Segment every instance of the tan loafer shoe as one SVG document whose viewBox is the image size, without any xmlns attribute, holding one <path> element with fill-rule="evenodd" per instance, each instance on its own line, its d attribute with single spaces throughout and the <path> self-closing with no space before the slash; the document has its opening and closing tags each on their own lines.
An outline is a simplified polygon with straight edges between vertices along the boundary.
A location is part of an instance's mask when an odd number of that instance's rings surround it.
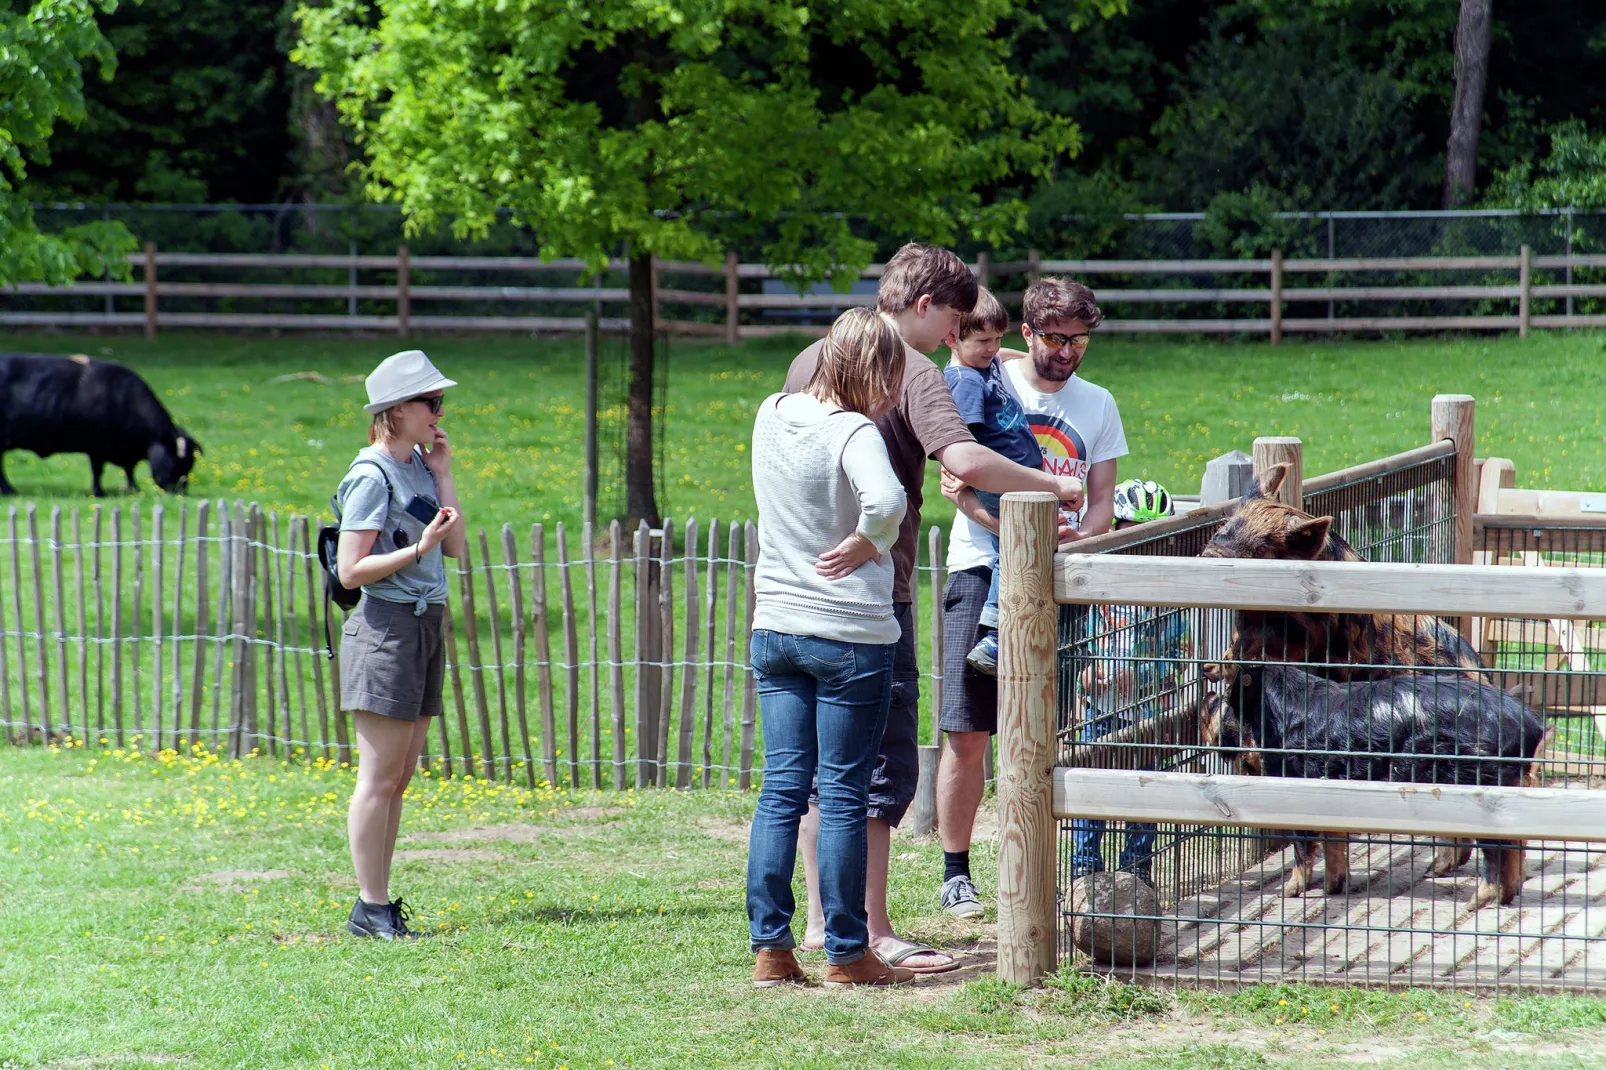
<svg viewBox="0 0 1606 1070">
<path fill-rule="evenodd" d="M 915 975 L 911 970 L 887 965 L 875 952 L 871 951 L 858 960 L 844 965 L 828 965 L 824 983 L 831 987 L 852 987 L 856 986 L 883 987 L 899 986 L 913 983 Z"/>
<path fill-rule="evenodd" d="M 753 973 L 754 987 L 772 987 L 787 984 L 807 985 L 807 976 L 791 950 L 771 949 L 759 949 Z"/>
</svg>

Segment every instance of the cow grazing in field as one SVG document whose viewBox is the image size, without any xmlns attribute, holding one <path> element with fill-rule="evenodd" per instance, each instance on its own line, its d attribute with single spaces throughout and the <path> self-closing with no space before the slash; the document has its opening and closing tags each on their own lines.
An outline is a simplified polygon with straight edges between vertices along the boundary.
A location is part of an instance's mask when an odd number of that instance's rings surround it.
<svg viewBox="0 0 1606 1070">
<path fill-rule="evenodd" d="M 1435 673 L 1411 673 L 1339 683 L 1284 664 L 1242 665 L 1227 695 L 1207 694 L 1201 701 L 1200 739 L 1266 776 L 1445 784 L 1513 786 L 1532 783 L 1534 763 L 1545 736 L 1544 719 L 1507 693 L 1450 669 Z M 1521 841 L 1485 839 L 1476 842 L 1484 854 L 1473 906 L 1513 902 L 1525 877 Z M 1312 881 L 1316 851 L 1314 833 L 1295 833 L 1295 867 L 1283 889 L 1286 896 L 1300 896 Z M 1325 889 L 1332 894 L 1344 890 L 1348 872 L 1347 839 L 1342 832 L 1324 839 Z"/>
<path fill-rule="evenodd" d="M 1475 650 L 1455 630 L 1436 618 L 1389 614 L 1300 613 L 1244 611 L 1239 613 L 1238 628 L 1229 660 L 1320 663 L 1306 667 L 1334 680 L 1386 676 L 1416 666 L 1458 666 L 1476 675 L 1484 668 Z M 1271 498 L 1287 473 L 1286 464 L 1273 467 L 1253 483 L 1236 510 L 1201 553 L 1201 557 L 1273 560 L 1363 561 L 1359 554 L 1332 529 L 1332 517 L 1315 517 Z"/>
<path fill-rule="evenodd" d="M 110 464 L 124 469 L 130 490 L 136 487 L 134 469 L 141 460 L 149 462 L 152 478 L 163 491 L 184 491 L 200 448 L 192 436 L 176 425 L 153 391 L 136 373 L 121 364 L 80 356 L 0 353 L 0 495 L 17 493 L 4 474 L 4 453 L 13 449 L 26 449 L 42 457 L 58 453 L 86 453 L 90 460 L 94 496 L 104 496 L 101 480 L 104 467 Z"/>
</svg>

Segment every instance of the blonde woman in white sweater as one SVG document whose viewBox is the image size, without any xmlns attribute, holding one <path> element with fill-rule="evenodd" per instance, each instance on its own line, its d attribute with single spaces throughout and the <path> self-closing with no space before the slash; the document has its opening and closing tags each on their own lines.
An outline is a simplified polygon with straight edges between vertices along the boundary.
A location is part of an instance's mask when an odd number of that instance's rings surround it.
<svg viewBox="0 0 1606 1070">
<path fill-rule="evenodd" d="M 904 376 L 905 346 L 895 327 L 871 309 L 853 309 L 837 319 L 826 339 L 817 371 L 803 392 L 773 395 L 762 403 L 755 423 L 752 460 L 761 531 L 751 658 L 758 684 L 765 750 L 764 783 L 751 831 L 747 901 L 757 986 L 807 982 L 794 954 L 792 883 L 800 819 L 807 810 L 813 782 L 818 779 L 820 897 L 825 912 L 827 985 L 888 985 L 912 981 L 912 972 L 887 966 L 869 948 L 865 905 L 867 792 L 891 698 L 893 649 L 901 633 L 892 602 L 893 566 L 889 556 L 905 509 L 905 495 L 873 420 L 897 404 Z"/>
</svg>

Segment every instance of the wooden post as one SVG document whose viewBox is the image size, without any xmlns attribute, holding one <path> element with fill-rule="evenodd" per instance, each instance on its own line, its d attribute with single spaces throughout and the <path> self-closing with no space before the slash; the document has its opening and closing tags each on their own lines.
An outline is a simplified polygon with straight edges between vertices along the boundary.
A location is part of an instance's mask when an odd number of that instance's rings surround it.
<svg viewBox="0 0 1606 1070">
<path fill-rule="evenodd" d="M 1450 439 L 1456 445 L 1456 457 L 1454 496 L 1455 517 L 1454 536 L 1454 563 L 1470 564 L 1473 559 L 1473 516 L 1476 506 L 1477 487 L 1473 484 L 1472 465 L 1475 446 L 1475 404 L 1473 396 L 1460 394 L 1435 395 L 1431 403 L 1431 437 L 1434 442 Z M 1472 619 L 1463 617 L 1457 620 L 1457 628 L 1471 639 Z"/>
<path fill-rule="evenodd" d="M 661 581 L 658 589 L 659 649 L 658 661 L 661 667 L 661 683 L 659 695 L 659 707 L 656 713 L 654 781 L 659 788 L 668 788 L 668 738 L 672 723 L 674 695 L 674 666 L 672 658 L 674 649 L 673 554 L 673 531 L 672 520 L 666 516 L 663 523 L 659 560 Z"/>
<path fill-rule="evenodd" d="M 301 530 L 300 547 L 304 570 L 309 637 L 315 625 L 330 643 L 326 622 L 318 615 L 319 593 L 322 589 L 315 575 L 315 559 L 311 551 L 311 534 L 313 519 L 309 518 Z M 330 728 L 329 713 L 323 678 L 324 657 L 317 650 L 318 643 L 313 642 L 312 662 L 314 690 L 317 704 L 323 753 L 326 760 L 330 757 Z M 197 597 L 205 599 L 204 582 Z M 337 722 L 343 717 L 337 708 L 335 715 Z M 349 761 L 343 754 L 339 761 Z M 199 696 L 194 700 L 198 708 Z"/>
<path fill-rule="evenodd" d="M 466 777 L 473 777 L 472 741 L 468 724 L 460 664 L 461 660 L 457 652 L 453 611 L 449 601 L 443 619 L 443 644 L 445 648 L 448 671 L 451 678 L 456 714 L 462 768 Z M 443 748 L 443 757 L 450 763 L 449 748 Z"/>
<path fill-rule="evenodd" d="M 259 614 L 261 633 L 266 642 L 262 645 L 262 662 L 266 674 L 265 735 L 266 750 L 270 754 L 276 753 L 278 728 L 283 725 L 285 754 L 289 756 L 294 735 L 290 725 L 287 698 L 280 686 L 280 656 L 283 650 L 282 620 L 278 612 L 279 593 L 276 582 L 277 512 L 273 511 L 265 517 L 259 513 L 257 520 L 258 543 L 252 554 L 258 565 Z"/>
<path fill-rule="evenodd" d="M 466 541 L 459 562 L 462 622 L 467 648 L 473 693 L 481 742 L 481 774 L 486 781 L 495 779 L 496 748 L 491 726 L 484 674 L 484 666 L 479 645 L 471 553 Z"/>
<path fill-rule="evenodd" d="M 397 248 L 397 330 L 400 337 L 408 337 L 410 329 L 410 254 L 407 246 L 403 245 Z"/>
<path fill-rule="evenodd" d="M 648 711 L 649 687 L 649 668 L 647 664 L 648 630 L 647 594 L 649 579 L 648 553 L 651 537 L 645 522 L 641 520 L 634 535 L 633 546 L 632 573 L 634 600 L 634 640 L 633 663 L 636 675 L 634 685 L 635 727 L 637 762 L 635 785 L 638 789 L 648 786 L 651 782 L 649 762 L 651 733 Z"/>
<path fill-rule="evenodd" d="M 247 574 L 248 556 L 246 544 L 247 518 L 244 505 L 236 501 L 233 510 L 234 514 L 230 553 L 232 607 L 231 642 L 231 689 L 229 733 L 231 738 L 231 757 L 240 757 L 244 751 L 245 703 L 247 651 L 245 636 L 247 632 L 248 579 Z"/>
<path fill-rule="evenodd" d="M 736 252 L 728 252 L 725 260 L 724 273 L 726 288 L 726 343 L 734 345 L 740 341 L 739 266 Z"/>
<path fill-rule="evenodd" d="M 696 660 L 699 629 L 698 611 L 699 607 L 697 565 L 698 526 L 694 517 L 686 522 L 684 562 L 685 629 L 679 734 L 675 778 L 675 788 L 691 788 L 695 721 Z"/>
<path fill-rule="evenodd" d="M 614 790 L 625 790 L 627 783 L 627 747 L 626 714 L 623 664 L 621 568 L 622 564 L 622 529 L 618 519 L 610 522 L 610 568 L 608 642 L 614 761 Z"/>
<path fill-rule="evenodd" d="M 1000 777 L 997 783 L 999 823 L 999 875 L 997 889 L 997 977 L 1006 983 L 1031 985 L 1055 968 L 1056 930 L 1056 824 L 1052 812 L 1051 778 L 1056 755 L 1056 658 L 1058 614 L 1052 587 L 1058 504 L 1050 493 L 1006 493 L 1001 508 L 999 716 Z"/>
<path fill-rule="evenodd" d="M 516 712 L 527 784 L 532 791 L 535 786 L 535 765 L 531 752 L 525 691 L 525 655 L 527 635 L 524 610 L 524 588 L 518 565 L 515 535 L 511 524 L 503 524 L 502 539 L 504 555 L 508 568 L 510 599 L 510 610 L 513 632 L 514 683 Z"/>
<path fill-rule="evenodd" d="M 715 667 L 717 646 L 717 620 L 719 523 L 716 517 L 710 523 L 705 574 L 705 603 L 706 661 L 703 667 L 703 687 L 704 709 L 702 787 L 707 791 L 712 785 L 714 718 Z"/>
<path fill-rule="evenodd" d="M 224 668 L 225 649 L 228 645 L 226 638 L 231 629 L 232 615 L 232 523 L 230 506 L 220 498 L 216 503 L 220 524 L 220 536 L 218 542 L 218 566 L 219 574 L 215 640 L 212 653 L 214 658 L 211 718 L 211 744 L 216 750 L 221 729 L 221 705 L 225 679 Z"/>
<path fill-rule="evenodd" d="M 44 589 L 36 504 L 28 503 L 27 513 L 34 606 L 34 627 L 36 651 L 35 670 L 40 700 L 40 723 L 43 742 L 48 744 L 52 738 L 49 685 L 48 642 L 46 626 Z"/>
<path fill-rule="evenodd" d="M 83 540 L 81 511 L 75 507 L 72 514 L 72 525 L 75 548 L 74 562 L 76 586 L 78 650 L 78 685 L 79 701 L 82 713 L 83 740 L 89 741 L 91 730 L 89 724 L 88 647 L 89 626 L 88 625 L 84 562 L 85 544 Z"/>
<path fill-rule="evenodd" d="M 752 669 L 750 656 L 745 652 L 750 651 L 756 602 L 754 578 L 758 557 L 758 534 L 756 526 L 751 520 L 745 523 L 745 559 L 744 578 L 746 599 L 744 643 L 741 661 L 745 667 L 738 788 L 744 791 L 751 789 L 752 766 L 756 729 L 757 702 L 756 679 Z"/>
<path fill-rule="evenodd" d="M 152 709 L 153 745 L 156 751 L 163 750 L 163 647 L 164 557 L 163 549 L 165 510 L 163 504 L 159 502 L 153 507 L 152 522 L 152 544 L 153 601 L 151 611 L 153 654 L 153 664 L 150 684 Z"/>
<path fill-rule="evenodd" d="M 20 685 L 23 742 L 32 743 L 33 729 L 25 637 L 27 632 L 22 599 L 23 582 L 17 521 L 18 511 L 15 505 L 8 508 L 10 551 L 12 570 L 12 600 L 16 625 L 16 642 L 17 674 Z M 9 708 L 4 713 L 9 718 L 14 717 L 14 711 Z M 119 734 L 119 746 L 123 742 Z"/>
<path fill-rule="evenodd" d="M 1281 249 L 1272 249 L 1270 257 L 1270 343 L 1273 347 L 1281 344 L 1283 331 L 1282 323 L 1283 319 L 1283 254 Z"/>
<path fill-rule="evenodd" d="M 95 700 L 97 737 L 105 729 L 104 676 L 106 647 L 105 638 L 105 603 L 102 579 L 101 527 L 103 514 L 98 504 L 91 507 L 92 548 L 91 575 L 95 591 L 96 620 L 95 629 L 96 675 Z"/>
<path fill-rule="evenodd" d="M 934 674 L 931 699 L 932 717 L 932 744 L 919 744 L 917 782 L 912 811 L 913 821 L 911 832 L 915 837 L 931 836 L 937 830 L 937 775 L 940 764 L 941 746 L 940 714 L 943 670 L 941 533 L 938 526 L 934 525 L 928 531 L 927 549 L 930 574 L 930 618 L 932 637 L 931 645 Z"/>
<path fill-rule="evenodd" d="M 149 241 L 145 247 L 144 281 L 145 285 L 145 334 L 148 339 L 153 339 L 157 336 L 158 323 L 157 244 Z"/>
<path fill-rule="evenodd" d="M 176 750 L 181 748 L 180 740 L 184 737 L 183 713 L 182 644 L 180 637 L 184 634 L 182 625 L 184 570 L 187 527 L 187 502 L 181 502 L 176 544 L 173 608 L 171 620 L 172 634 L 172 651 L 170 695 L 172 714 L 172 732 Z"/>
<path fill-rule="evenodd" d="M 1027 265 L 1027 275 L 1029 285 L 1038 282 L 1041 276 L 1039 251 L 1031 248 L 1028 252 Z"/>
<path fill-rule="evenodd" d="M 314 737 L 310 725 L 310 710 L 306 690 L 306 671 L 300 631 L 297 622 L 296 593 L 294 589 L 296 584 L 298 547 L 303 541 L 308 518 L 298 514 L 292 516 L 287 533 L 286 585 L 283 602 L 287 619 L 287 631 L 293 646 L 297 696 L 301 712 L 302 737 L 306 740 L 305 755 L 310 759 L 316 743 L 327 743 L 326 737 Z M 204 612 L 205 586 L 204 581 L 200 585 L 201 593 L 198 600 L 198 611 Z M 198 543 L 198 548 L 203 550 L 200 559 L 204 561 L 204 543 Z"/>
<path fill-rule="evenodd" d="M 975 271 L 978 283 L 982 287 L 990 287 L 990 264 L 988 252 L 984 250 L 978 253 Z"/>
<path fill-rule="evenodd" d="M 571 786 L 579 789 L 581 777 L 581 739 L 579 719 L 580 677 L 577 627 L 575 617 L 571 563 L 568 552 L 565 525 L 560 520 L 556 528 L 558 563 L 561 582 L 565 661 L 566 699 Z"/>
<path fill-rule="evenodd" d="M 911 835 L 915 837 L 930 837 L 938 830 L 936 784 L 940 761 L 940 746 L 921 744 L 918 748 L 918 774 L 917 787 L 911 810 L 912 818 Z"/>
<path fill-rule="evenodd" d="M 1288 464 L 1290 469 L 1272 498 L 1297 509 L 1302 509 L 1302 441 L 1296 437 L 1259 437 L 1254 440 L 1252 448 L 1252 471 L 1257 479 L 1266 471 L 1279 464 Z"/>
<path fill-rule="evenodd" d="M 555 723 L 549 629 L 549 617 L 544 560 L 544 528 L 541 523 L 532 524 L 530 539 L 533 566 L 532 575 L 532 629 L 536 643 L 536 663 L 541 710 L 541 744 L 548 785 L 555 788 L 558 784 Z"/>
<path fill-rule="evenodd" d="M 143 734 L 143 705 L 142 640 L 143 636 L 142 611 L 144 604 L 144 554 L 141 530 L 141 513 L 137 502 L 129 510 L 133 564 L 132 605 L 130 615 L 130 668 L 132 703 L 132 725 L 136 738 Z"/>
<path fill-rule="evenodd" d="M 945 559 L 943 555 L 941 528 L 932 524 L 928 537 L 928 553 L 930 562 L 931 620 L 931 655 L 933 668 L 932 713 L 932 745 L 940 747 L 943 738 L 940 726 L 944 677 L 944 632 L 942 607 L 945 587 Z"/>
<path fill-rule="evenodd" d="M 51 513 L 51 528 L 53 591 L 55 603 L 55 641 L 57 668 L 57 682 L 62 705 L 62 726 L 68 735 L 72 735 L 74 702 L 69 690 L 69 662 L 67 642 L 66 602 L 62 564 L 63 549 L 60 506 L 53 506 Z"/>
<path fill-rule="evenodd" d="M 585 550 L 584 559 L 587 589 L 587 602 L 590 626 L 588 657 L 588 676 L 590 708 L 593 774 L 592 783 L 596 791 L 604 787 L 601 754 L 601 721 L 600 706 L 598 596 L 596 569 L 595 530 L 593 524 L 583 524 L 582 539 Z"/>
<path fill-rule="evenodd" d="M 244 726 L 246 738 L 252 740 L 251 752 L 262 749 L 262 726 L 258 714 L 258 674 L 255 641 L 258 636 L 259 607 L 262 595 L 256 564 L 256 544 L 261 540 L 264 527 L 263 518 L 257 503 L 251 503 L 247 509 L 242 546 L 244 583 L 246 592 L 244 654 L 245 679 L 244 690 Z"/>
<path fill-rule="evenodd" d="M 111 683 L 112 721 L 118 747 L 124 745 L 124 727 L 122 721 L 121 631 L 122 611 L 122 536 L 121 507 L 114 507 L 111 516 L 112 554 L 112 585 L 109 648 L 111 659 Z M 26 703 L 26 688 L 23 693 Z"/>
<path fill-rule="evenodd" d="M 731 762 L 735 747 L 734 731 L 735 681 L 737 673 L 737 602 L 739 587 L 737 567 L 741 548 L 742 525 L 734 520 L 730 526 L 727 548 L 726 571 L 726 612 L 725 619 L 726 641 L 724 684 L 723 739 L 719 786 L 726 789 L 731 783 Z M 745 661 L 747 652 L 745 647 L 741 654 Z"/>
<path fill-rule="evenodd" d="M 1528 337 L 1531 319 L 1532 264 L 1531 247 L 1525 243 L 1520 250 L 1519 273 L 1519 307 L 1518 314 L 1520 339 Z"/>
<path fill-rule="evenodd" d="M 485 579 L 488 619 L 490 623 L 493 659 L 496 666 L 495 675 L 500 731 L 503 754 L 507 762 L 504 779 L 511 784 L 514 751 L 511 745 L 507 685 L 506 663 L 504 659 L 496 587 L 492 570 L 492 559 L 485 530 L 481 528 L 478 532 Z M 510 529 L 504 529 L 507 534 L 511 534 Z"/>
</svg>

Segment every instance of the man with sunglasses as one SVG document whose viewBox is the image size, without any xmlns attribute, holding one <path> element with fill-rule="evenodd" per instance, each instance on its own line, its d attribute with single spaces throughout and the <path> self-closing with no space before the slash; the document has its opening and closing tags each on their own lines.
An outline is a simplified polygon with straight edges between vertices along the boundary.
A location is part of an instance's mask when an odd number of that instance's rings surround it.
<svg viewBox="0 0 1606 1070">
<path fill-rule="evenodd" d="M 1050 474 L 1081 479 L 1087 496 L 1081 511 L 1061 510 L 1061 544 L 1109 531 L 1113 522 L 1117 459 L 1128 452 L 1118 409 L 1110 392 L 1078 376 L 1090 342 L 1090 334 L 1103 319 L 1090 289 L 1072 280 L 1046 276 L 1027 289 L 1022 302 L 1025 355 L 1004 361 L 1004 384 L 1021 406 Z M 942 490 L 958 507 L 947 558 L 949 577 L 944 596 L 943 690 L 940 725 L 950 743 L 941 760 L 938 782 L 938 823 L 946 862 L 941 906 L 950 913 L 968 918 L 985 912 L 969 875 L 969 854 L 973 822 L 984 791 L 984 757 L 990 736 L 997 731 L 996 631 L 981 628 L 980 617 L 992 576 L 987 557 L 971 534 L 980 527 L 997 533 L 997 518 L 990 515 L 971 490 L 945 471 Z"/>
</svg>

